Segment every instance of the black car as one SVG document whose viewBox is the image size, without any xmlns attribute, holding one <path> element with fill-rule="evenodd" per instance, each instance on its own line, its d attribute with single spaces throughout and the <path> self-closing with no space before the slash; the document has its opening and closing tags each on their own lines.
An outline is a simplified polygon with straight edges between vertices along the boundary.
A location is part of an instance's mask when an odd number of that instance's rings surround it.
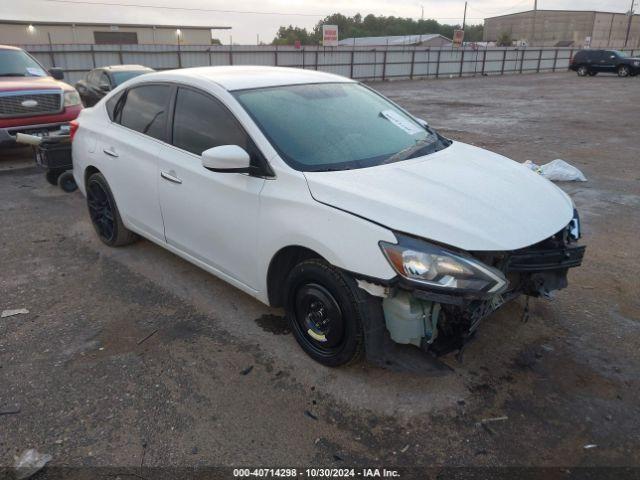
<svg viewBox="0 0 640 480">
<path fill-rule="evenodd" d="M 139 65 L 117 65 L 113 66 L 107 66 L 91 70 L 86 77 L 75 84 L 75 87 L 80 95 L 84 106 L 89 107 L 94 105 L 110 91 L 125 81 L 137 76 L 155 71 L 151 68 Z"/>
<path fill-rule="evenodd" d="M 621 77 L 634 76 L 640 73 L 640 58 L 635 57 L 631 57 L 625 52 L 614 50 L 581 50 L 574 55 L 570 63 L 569 69 L 576 71 L 579 76 L 594 76 L 601 72 L 617 73 Z"/>
</svg>

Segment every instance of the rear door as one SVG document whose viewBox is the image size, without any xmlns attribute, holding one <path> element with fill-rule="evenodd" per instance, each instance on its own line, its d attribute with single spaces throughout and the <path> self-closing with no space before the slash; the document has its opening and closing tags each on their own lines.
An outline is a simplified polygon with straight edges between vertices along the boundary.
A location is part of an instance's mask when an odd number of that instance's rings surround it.
<svg viewBox="0 0 640 480">
<path fill-rule="evenodd" d="M 610 72 L 616 72 L 617 55 L 612 51 L 602 51 L 602 55 L 600 63 L 601 65 L 601 71 Z"/>
<path fill-rule="evenodd" d="M 166 140 L 169 100 L 175 87 L 161 84 L 145 84 L 130 88 L 115 107 L 111 126 L 101 133 L 98 154 L 102 157 L 101 168 L 106 177 L 125 225 L 157 241 L 164 242 L 164 232 L 162 218 L 158 201 L 158 154 L 162 144 Z"/>
<path fill-rule="evenodd" d="M 205 169 L 201 162 L 201 153 L 210 148 L 222 145 L 237 145 L 245 149 L 256 163 L 264 160 L 252 141 L 231 112 L 217 99 L 205 92 L 189 87 L 179 87 L 175 99 L 171 145 L 162 146 L 159 163 L 159 194 L 167 243 L 203 265 L 220 273 L 230 281 L 236 281 L 255 290 L 257 283 L 256 250 L 259 207 L 259 194 L 266 180 L 242 173 L 217 173 Z"/>
</svg>

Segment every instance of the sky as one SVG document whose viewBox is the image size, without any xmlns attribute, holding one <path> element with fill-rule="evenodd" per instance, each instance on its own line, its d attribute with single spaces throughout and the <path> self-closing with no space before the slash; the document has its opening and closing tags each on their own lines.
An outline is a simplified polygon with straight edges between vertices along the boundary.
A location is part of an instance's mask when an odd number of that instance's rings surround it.
<svg viewBox="0 0 640 480">
<path fill-rule="evenodd" d="M 242 0 L 232 2 L 225 0 L 114 0 L 0 0 L 0 19 L 36 21 L 63 21 L 125 23 L 231 26 L 233 30 L 214 33 L 223 43 L 255 44 L 258 39 L 267 43 L 271 41 L 280 25 L 290 25 L 311 28 L 324 17 L 333 13 L 340 13 L 350 16 L 360 12 L 363 16 L 368 14 L 420 18 L 424 6 L 424 18 L 434 18 L 442 23 L 461 24 L 464 8 L 464 0 Z M 480 23 L 485 17 L 533 9 L 533 0 L 468 0 L 467 22 L 471 24 Z M 538 0 L 538 9 L 570 9 L 624 12 L 630 8 L 630 0 Z"/>
</svg>

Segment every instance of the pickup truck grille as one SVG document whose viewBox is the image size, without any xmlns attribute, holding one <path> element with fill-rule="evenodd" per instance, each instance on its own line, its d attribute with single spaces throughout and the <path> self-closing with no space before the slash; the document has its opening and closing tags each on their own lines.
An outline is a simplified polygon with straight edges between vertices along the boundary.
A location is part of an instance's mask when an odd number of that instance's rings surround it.
<svg viewBox="0 0 640 480">
<path fill-rule="evenodd" d="M 61 112 L 62 108 L 62 92 L 58 91 L 25 91 L 18 92 L 4 92 L 0 93 L 0 118 L 19 117 L 33 116 L 47 114 L 53 114 Z"/>
</svg>

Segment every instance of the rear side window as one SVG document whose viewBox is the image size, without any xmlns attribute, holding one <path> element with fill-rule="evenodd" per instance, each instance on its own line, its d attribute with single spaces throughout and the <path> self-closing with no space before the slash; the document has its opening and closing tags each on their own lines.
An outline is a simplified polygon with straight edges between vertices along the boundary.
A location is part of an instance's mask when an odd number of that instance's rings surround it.
<svg viewBox="0 0 640 480">
<path fill-rule="evenodd" d="M 173 144 L 177 147 L 195 154 L 200 155 L 206 150 L 213 147 L 223 145 L 237 145 L 251 152 L 250 141 L 233 116 L 226 108 L 217 101 L 206 95 L 189 89 L 179 88 L 176 101 L 173 128 Z"/>
<path fill-rule="evenodd" d="M 157 139 L 164 140 L 165 136 L 168 105 L 171 87 L 164 85 L 147 85 L 133 88 L 128 91 L 124 104 L 121 109 L 119 123 L 126 127 Z"/>
<path fill-rule="evenodd" d="M 106 107 L 110 120 L 115 122 L 119 122 L 119 114 L 120 108 L 122 104 L 120 101 L 122 98 L 125 91 L 122 90 L 110 98 L 106 103 Z"/>
</svg>

